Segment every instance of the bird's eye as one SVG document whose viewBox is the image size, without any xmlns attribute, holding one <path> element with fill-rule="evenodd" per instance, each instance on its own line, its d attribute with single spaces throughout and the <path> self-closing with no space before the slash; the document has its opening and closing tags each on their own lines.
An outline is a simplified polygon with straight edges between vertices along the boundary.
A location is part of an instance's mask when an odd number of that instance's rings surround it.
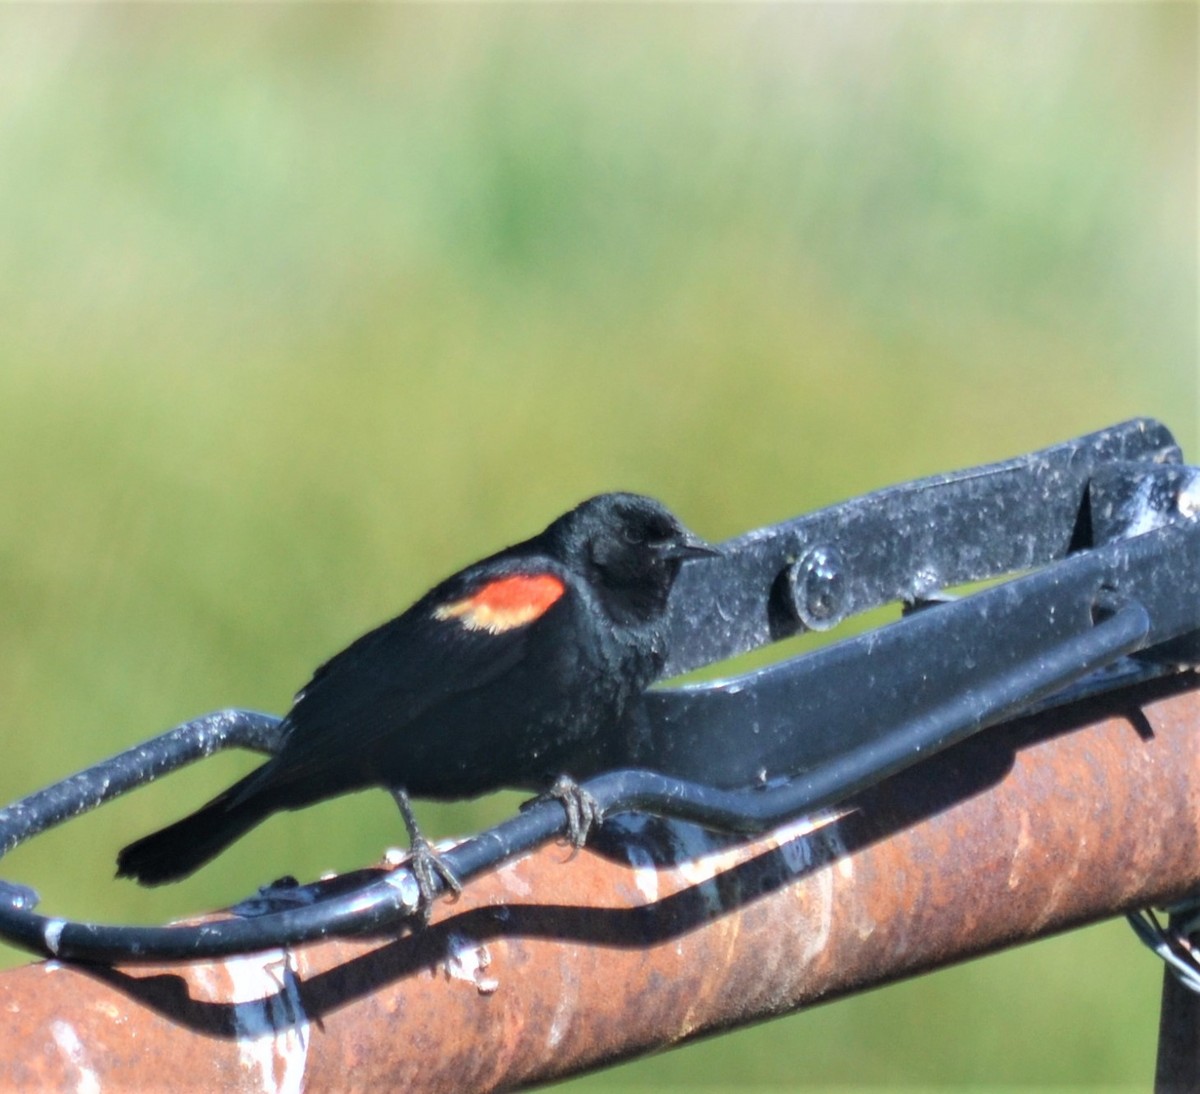
<svg viewBox="0 0 1200 1094">
<path fill-rule="evenodd" d="M 622 536 L 625 542 L 632 546 L 655 548 L 661 548 L 670 544 L 673 539 L 673 533 L 671 529 L 644 525 L 626 525 L 622 531 Z"/>
</svg>

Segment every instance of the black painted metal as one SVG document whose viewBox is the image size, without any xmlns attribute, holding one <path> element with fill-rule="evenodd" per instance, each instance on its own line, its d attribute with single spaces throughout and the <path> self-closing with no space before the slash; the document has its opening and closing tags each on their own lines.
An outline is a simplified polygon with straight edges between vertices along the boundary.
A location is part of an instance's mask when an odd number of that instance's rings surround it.
<svg viewBox="0 0 1200 1094">
<path fill-rule="evenodd" d="M 1116 462 L 1132 461 L 1136 469 L 1180 463 L 1181 455 L 1170 432 L 1158 422 L 1139 419 L 1007 461 L 886 488 L 774 526 L 758 529 L 720 545 L 724 557 L 686 565 L 670 601 L 675 623 L 667 676 L 679 674 L 762 646 L 806 629 L 788 606 L 779 577 L 815 548 L 834 549 L 840 558 L 845 589 L 840 599 L 842 618 L 884 605 L 916 600 L 940 589 L 1015 573 L 1061 559 L 1074 547 L 1091 543 L 1085 502 L 1094 472 Z"/>
<path fill-rule="evenodd" d="M 1200 471 L 1184 466 L 1169 432 L 1156 422 L 1137 420 L 1004 463 L 897 486 L 723 544 L 724 557 L 687 564 L 671 599 L 675 638 L 669 671 L 677 674 L 892 601 L 932 605 L 883 628 L 733 680 L 650 691 L 603 762 L 573 770 L 606 813 L 637 809 L 733 832 L 756 832 L 795 815 L 833 804 L 985 726 L 1074 689 L 1108 687 L 1113 675 L 1084 679 L 1131 653 L 1147 659 L 1144 667 L 1120 675 L 1123 684 L 1200 656 Z M 83 961 L 207 958 L 276 947 L 326 936 L 391 929 L 417 909 L 417 887 L 407 869 L 268 892 L 224 922 L 185 927 L 122 927 L 66 921 L 35 914 L 36 894 L 0 881 L 0 936 L 35 952 Z M 225 711 L 197 719 L 0 810 L 0 853 L 50 826 L 217 749 L 234 746 L 271 751 L 280 720 L 255 712 Z M 565 832 L 563 807 L 548 800 L 444 853 L 447 863 L 463 880 Z M 947 586 L 1032 571 L 957 601 L 937 602 Z"/>
</svg>

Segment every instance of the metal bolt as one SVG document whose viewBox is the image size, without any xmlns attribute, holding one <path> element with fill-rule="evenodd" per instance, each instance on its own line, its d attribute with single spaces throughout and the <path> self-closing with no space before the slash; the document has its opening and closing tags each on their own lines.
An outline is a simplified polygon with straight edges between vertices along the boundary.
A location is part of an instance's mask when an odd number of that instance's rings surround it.
<svg viewBox="0 0 1200 1094">
<path fill-rule="evenodd" d="M 818 546 L 812 548 L 787 571 L 786 581 L 791 605 L 797 617 L 807 629 L 817 631 L 828 630 L 841 622 L 845 615 L 846 581 L 842 559 L 836 550 L 830 547 Z"/>
</svg>

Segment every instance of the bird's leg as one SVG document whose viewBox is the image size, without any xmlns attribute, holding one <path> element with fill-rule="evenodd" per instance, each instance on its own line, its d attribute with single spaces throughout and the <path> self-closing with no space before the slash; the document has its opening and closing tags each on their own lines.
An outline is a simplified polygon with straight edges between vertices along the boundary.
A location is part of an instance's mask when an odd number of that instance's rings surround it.
<svg viewBox="0 0 1200 1094">
<path fill-rule="evenodd" d="M 562 774 L 555 781 L 552 787 L 533 801 L 555 800 L 561 803 L 566 813 L 568 826 L 568 839 L 576 852 L 583 847 L 593 827 L 603 820 L 603 810 L 595 798 L 568 775 Z"/>
<path fill-rule="evenodd" d="M 457 876 L 421 831 L 414 814 L 406 791 L 402 788 L 395 788 L 390 791 L 402 815 L 410 840 L 410 865 L 420 893 L 420 911 L 424 919 L 428 920 L 431 906 L 438 894 L 438 887 L 435 881 L 435 874 L 442 878 L 444 888 L 451 890 L 456 896 L 462 892 L 462 884 Z"/>
</svg>

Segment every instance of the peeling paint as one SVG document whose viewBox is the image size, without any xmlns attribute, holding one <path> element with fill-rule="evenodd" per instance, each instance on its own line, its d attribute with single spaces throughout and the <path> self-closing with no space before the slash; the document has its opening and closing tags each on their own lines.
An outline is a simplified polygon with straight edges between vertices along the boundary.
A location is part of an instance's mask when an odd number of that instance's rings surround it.
<svg viewBox="0 0 1200 1094">
<path fill-rule="evenodd" d="M 66 1057 L 77 1074 L 75 1089 L 78 1094 L 99 1094 L 101 1088 L 97 1072 L 90 1067 L 81 1042 L 73 1026 L 64 1021 L 56 1020 L 50 1024 L 51 1033 L 61 1053 Z"/>
<path fill-rule="evenodd" d="M 282 953 L 213 965 L 190 962 L 131 970 L 163 1009 L 130 1005 L 130 996 L 92 971 L 54 964 L 24 966 L 7 972 L 0 1010 L 10 1047 L 0 1056 L 0 1089 L 155 1090 L 175 1069 L 198 1089 L 298 1089 L 306 1081 L 329 1090 L 353 1086 L 459 1094 L 462 1089 L 519 1089 L 662 1046 L 686 1034 L 709 1034 L 989 952 L 1040 932 L 1067 930 L 1118 909 L 1166 902 L 1200 884 L 1195 832 L 1200 831 L 1200 692 L 1194 678 L 1157 682 L 1113 699 L 1120 714 L 1080 727 L 1077 711 L 1048 712 L 1012 731 L 1001 726 L 863 793 L 861 812 L 808 831 L 800 821 L 736 848 L 694 826 L 665 826 L 640 843 L 652 855 L 660 848 L 656 907 L 645 910 L 628 865 L 614 856 L 584 853 L 564 872 L 559 849 L 546 847 L 522 860 L 521 880 L 545 907 L 527 913 L 507 882 L 517 875 L 499 870 L 474 879 L 454 909 L 437 908 L 434 925 L 414 950 L 420 968 L 395 977 L 381 964 L 379 937 L 330 938 L 300 949 L 289 966 Z M 710 917 L 688 878 L 708 878 L 727 863 L 738 869 L 703 890 L 715 901 L 720 889 L 731 906 L 728 917 Z M 457 929 L 452 967 L 429 961 L 427 945 Z M 1164 815 L 1182 819 L 1170 838 L 1142 822 L 1149 802 Z M 308 1053 L 306 1007 L 327 1019 Z M 506 996 L 492 1001 L 478 981 L 502 978 Z M 103 1020 L 99 1005 L 128 1010 L 127 1022 Z M 219 1024 L 236 1004 L 238 1043 Z M 1140 708 L 1154 735 L 1138 736 L 1131 711 Z M 400 946 L 387 940 L 382 961 L 391 960 Z M 703 861 L 672 865 L 692 852 Z"/>
<path fill-rule="evenodd" d="M 419 907 L 421 899 L 419 886 L 411 869 L 406 867 L 396 869 L 385 878 L 387 884 L 398 891 L 405 906 L 414 909 Z"/>
<path fill-rule="evenodd" d="M 743 847 L 737 844 L 731 845 L 723 840 L 715 840 L 712 834 L 702 828 L 682 824 L 674 832 L 679 840 L 682 857 L 677 870 L 690 884 L 699 885 L 732 868 L 745 858 Z"/>
<path fill-rule="evenodd" d="M 816 831 L 824 829 L 844 815 L 844 811 L 832 811 L 826 810 L 789 821 L 772 832 L 768 837 L 769 842 L 777 846 L 789 868 L 795 874 L 807 873 L 815 866 L 824 866 L 835 860 L 835 855 L 828 852 L 832 845 L 826 839 L 817 844 L 807 838 Z"/>
<path fill-rule="evenodd" d="M 1017 889 L 1021 882 L 1021 876 L 1027 853 L 1032 845 L 1030 818 L 1027 810 L 1023 809 L 1019 812 L 1017 838 L 1013 850 L 1007 883 L 1010 890 Z"/>
<path fill-rule="evenodd" d="M 645 848 L 636 842 L 630 841 L 625 844 L 626 856 L 634 876 L 634 885 L 646 904 L 653 904 L 659 899 L 658 872 L 651 855 Z"/>
<path fill-rule="evenodd" d="M 510 861 L 501 867 L 500 872 L 504 877 L 506 886 L 513 894 L 521 896 L 529 896 L 533 894 L 533 890 L 517 868 L 518 861 Z"/>
<path fill-rule="evenodd" d="M 812 883 L 817 888 L 816 899 L 810 903 L 816 913 L 805 925 L 808 929 L 807 937 L 800 939 L 802 950 L 799 960 L 802 965 L 806 965 L 819 956 L 824 950 L 830 938 L 833 924 L 835 900 L 835 893 L 833 871 L 821 870 L 815 874 Z"/>
<path fill-rule="evenodd" d="M 229 958 L 224 964 L 230 983 L 229 999 L 231 1003 L 241 1065 L 249 1073 L 257 1076 L 260 1088 L 273 1094 L 299 1094 L 303 1089 L 309 1039 L 309 1024 L 299 992 L 299 984 L 291 964 L 291 955 L 278 949 L 249 957 Z"/>
<path fill-rule="evenodd" d="M 1180 514 L 1190 519 L 1200 518 L 1200 477 L 1193 477 L 1180 492 L 1177 503 L 1178 510 Z"/>
<path fill-rule="evenodd" d="M 491 954 L 487 946 L 459 933 L 451 932 L 448 936 L 448 951 L 445 963 L 445 970 L 449 978 L 466 981 L 475 986 L 479 993 L 485 995 L 494 993 L 500 987 L 500 982 L 497 978 L 485 975 L 492 962 Z"/>
<path fill-rule="evenodd" d="M 712 834 L 703 829 L 688 825 L 681 825 L 676 830 L 683 859 L 677 866 L 677 872 L 687 883 L 695 887 L 704 900 L 710 914 L 716 918 L 728 911 L 737 896 L 731 889 L 724 895 L 715 880 L 717 876 L 738 865 L 745 857 L 744 849 L 738 846 L 730 846 L 715 840 Z"/>
<path fill-rule="evenodd" d="M 114 1022 L 122 1024 L 129 1020 L 128 1015 L 112 1003 L 106 1000 L 101 1000 L 95 1006 L 96 1012 L 102 1015 L 106 1018 Z"/>
<path fill-rule="evenodd" d="M 61 937 L 66 926 L 66 921 L 59 919 L 49 919 L 43 929 L 43 937 L 46 947 L 51 953 L 58 954 Z"/>
<path fill-rule="evenodd" d="M 577 974 L 570 962 L 561 962 L 557 998 L 547 1037 L 547 1047 L 550 1052 L 557 1050 L 563 1042 L 571 1026 L 580 1002 L 580 982 Z"/>
</svg>

